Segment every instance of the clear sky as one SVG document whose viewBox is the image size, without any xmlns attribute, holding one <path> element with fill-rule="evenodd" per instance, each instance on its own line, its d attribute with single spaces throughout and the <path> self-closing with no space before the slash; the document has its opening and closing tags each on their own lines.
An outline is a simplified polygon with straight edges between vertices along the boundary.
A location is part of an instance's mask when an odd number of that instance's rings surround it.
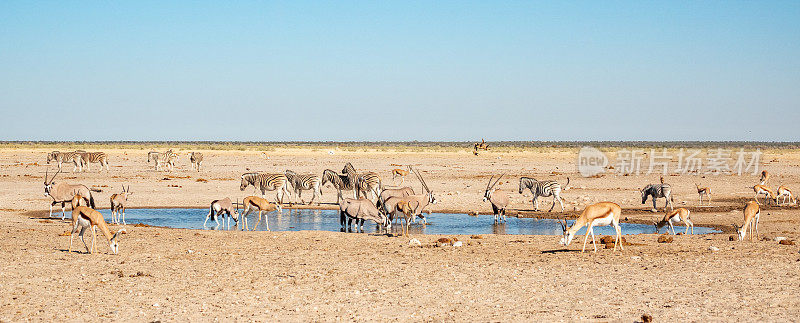
<svg viewBox="0 0 800 323">
<path fill-rule="evenodd" d="M 474 1 L 258 1 L 0 1 L 0 110 L 4 119 L 0 140 L 241 140 L 250 141 L 323 140 L 546 140 L 739 140 L 800 141 L 800 1 Z"/>
</svg>

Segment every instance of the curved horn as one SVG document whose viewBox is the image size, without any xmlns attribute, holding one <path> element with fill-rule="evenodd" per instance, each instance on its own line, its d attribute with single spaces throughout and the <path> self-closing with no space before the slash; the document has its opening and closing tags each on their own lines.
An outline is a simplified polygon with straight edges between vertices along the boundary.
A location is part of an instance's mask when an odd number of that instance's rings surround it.
<svg viewBox="0 0 800 323">
<path fill-rule="evenodd" d="M 46 185 L 48 184 L 48 180 L 47 178 L 49 174 L 49 166 L 46 170 L 46 174 L 44 178 L 44 184 Z"/>
<path fill-rule="evenodd" d="M 494 188 L 495 185 L 500 181 L 502 177 L 506 175 L 506 173 L 502 173 L 504 174 L 500 175 L 497 180 L 495 180 L 494 184 L 492 184 L 490 188 Z"/>
<path fill-rule="evenodd" d="M 488 191 L 489 190 L 493 179 L 493 175 L 491 175 L 488 183 L 487 184 L 486 190 Z"/>
<path fill-rule="evenodd" d="M 428 192 L 430 192 L 430 190 L 427 185 L 424 179 L 420 173 L 418 171 L 414 170 L 414 172 L 417 176 L 421 182 L 423 186 L 424 189 Z"/>
<path fill-rule="evenodd" d="M 49 181 L 48 184 L 52 183 L 56 177 L 61 171 L 60 168 Z"/>
</svg>

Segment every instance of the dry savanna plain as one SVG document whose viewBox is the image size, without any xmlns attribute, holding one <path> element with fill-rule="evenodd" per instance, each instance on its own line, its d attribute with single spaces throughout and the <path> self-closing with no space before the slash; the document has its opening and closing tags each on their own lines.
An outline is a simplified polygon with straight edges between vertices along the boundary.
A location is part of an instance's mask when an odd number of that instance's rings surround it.
<svg viewBox="0 0 800 323">
<path fill-rule="evenodd" d="M 340 171 L 346 162 L 381 175 L 385 186 L 394 184 L 389 170 L 410 164 L 421 171 L 439 200 L 431 212 L 491 213 L 491 205 L 481 200 L 489 175 L 508 174 L 497 186 L 511 195 L 510 215 L 573 218 L 588 204 L 610 200 L 623 206 L 622 222 L 651 223 L 650 203 L 642 206 L 639 188 L 659 181 L 659 175 L 619 175 L 611 173 L 584 179 L 576 170 L 577 147 L 497 148 L 474 157 L 470 148 L 446 149 L 343 148 L 338 146 L 257 148 L 193 147 L 176 145 L 172 148 L 181 154 L 175 171 L 155 171 L 147 161 L 148 147 L 118 145 L 77 147 L 53 145 L 5 145 L 0 152 L 0 321 L 73 320 L 172 321 L 176 320 L 387 321 L 640 321 L 645 314 L 658 321 L 795 321 L 800 315 L 800 246 L 779 244 L 774 238 L 800 239 L 800 211 L 796 205 L 763 207 L 757 240 L 731 241 L 734 223 L 741 224 L 743 204 L 754 197 L 752 186 L 760 181 L 757 175 L 673 174 L 664 177 L 673 187 L 676 206 L 690 208 L 695 225 L 717 227 L 722 233 L 699 235 L 676 235 L 671 243 L 658 243 L 656 234 L 624 235 L 628 243 L 623 251 L 600 248 L 597 253 L 580 253 L 582 235 L 568 247 L 560 246 L 558 236 L 489 234 L 480 236 L 456 235 L 463 247 L 436 247 L 436 240 L 445 236 L 413 234 L 409 236 L 314 231 L 284 232 L 203 231 L 127 225 L 117 255 L 109 254 L 105 238 L 99 237 L 98 253 L 67 252 L 69 222 L 46 218 L 50 198 L 43 195 L 46 152 L 79 148 L 107 152 L 111 171 L 72 173 L 70 164 L 56 180 L 84 184 L 104 191 L 95 194 L 100 208 L 109 208 L 109 194 L 118 192 L 122 184 L 132 187 L 132 207 L 206 207 L 211 200 L 227 197 L 242 199 L 253 190 L 239 191 L 240 174 L 248 171 L 320 173 L 327 168 Z M 567 203 L 565 213 L 531 212 L 531 193 L 517 193 L 520 175 L 557 180 L 563 185 L 570 176 L 569 188 L 562 193 Z M 773 189 L 782 184 L 800 191 L 800 152 L 790 147 L 762 147 L 761 167 L 773 175 L 768 183 Z M 713 188 L 713 205 L 699 207 L 695 183 Z M 191 171 L 186 153 L 199 150 L 206 155 L 202 171 Z M 322 202 L 336 202 L 335 189 L 325 188 Z M 409 175 L 405 181 L 419 190 L 418 180 Z M 544 198 L 540 207 L 549 208 L 551 199 Z M 408 244 L 415 237 L 422 246 Z M 620 148 L 603 148 L 610 154 Z"/>
</svg>

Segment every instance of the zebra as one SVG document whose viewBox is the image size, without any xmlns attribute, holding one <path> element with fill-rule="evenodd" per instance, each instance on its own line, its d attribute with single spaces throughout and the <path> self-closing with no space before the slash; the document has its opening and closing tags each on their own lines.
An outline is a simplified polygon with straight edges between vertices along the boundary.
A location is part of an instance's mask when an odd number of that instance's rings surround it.
<svg viewBox="0 0 800 323">
<path fill-rule="evenodd" d="M 152 161 L 154 162 L 156 171 L 159 171 L 162 164 L 168 166 L 170 171 L 174 170 L 174 165 L 178 158 L 177 154 L 172 152 L 172 149 L 170 149 L 165 152 L 161 153 L 154 151 L 148 152 L 148 163 Z"/>
<path fill-rule="evenodd" d="M 330 169 L 327 169 L 323 171 L 322 179 L 320 187 L 324 186 L 327 183 L 331 183 L 332 185 L 337 191 L 339 193 L 344 190 L 354 190 L 354 184 L 347 175 L 341 175 Z M 341 194 L 337 194 L 337 204 L 339 204 Z"/>
<path fill-rule="evenodd" d="M 190 152 L 189 155 L 189 159 L 193 169 L 196 169 L 199 173 L 201 165 L 203 161 L 203 154 L 198 152 Z"/>
<path fill-rule="evenodd" d="M 557 181 L 551 180 L 541 181 L 528 177 L 521 177 L 519 183 L 519 194 L 523 194 L 524 189 L 528 189 L 533 195 L 533 200 L 532 200 L 534 211 L 538 211 L 538 203 L 537 199 L 539 196 L 544 197 L 553 196 L 553 203 L 550 210 L 547 212 L 552 212 L 557 200 L 559 202 L 562 213 L 564 210 L 563 198 L 559 197 L 562 190 L 562 186 Z M 567 177 L 567 182 L 564 187 L 568 187 L 570 179 Z"/>
<path fill-rule="evenodd" d="M 52 161 L 57 162 L 59 171 L 62 169 L 62 163 L 72 162 L 74 165 L 72 172 L 74 173 L 77 168 L 80 173 L 82 169 L 83 164 L 81 159 L 77 152 L 64 152 L 54 151 L 47 154 L 47 165 Z"/>
<path fill-rule="evenodd" d="M 294 191 L 301 200 L 302 204 L 304 202 L 301 195 L 303 190 L 313 190 L 313 195 L 309 205 L 311 205 L 318 194 L 318 192 L 321 197 L 321 186 L 320 184 L 321 180 L 318 175 L 310 174 L 305 174 L 299 175 L 294 172 L 290 170 L 286 170 L 285 174 L 288 180 L 292 184 Z"/>
<path fill-rule="evenodd" d="M 80 155 L 82 162 L 86 167 L 87 171 L 90 171 L 90 163 L 99 163 L 100 167 L 99 172 L 101 172 L 104 165 L 108 173 L 109 167 L 107 160 L 107 154 L 103 152 L 94 152 L 76 151 L 77 154 Z"/>
<path fill-rule="evenodd" d="M 642 204 L 645 204 L 649 196 L 652 196 L 653 207 L 652 212 L 657 212 L 656 201 L 657 198 L 665 198 L 666 200 L 665 211 L 668 206 L 672 211 L 673 207 L 672 202 L 675 202 L 671 193 L 671 186 L 668 184 L 651 184 L 640 190 L 642 198 Z"/>
<path fill-rule="evenodd" d="M 266 191 L 276 191 L 276 205 L 279 211 L 282 212 L 282 206 L 284 194 L 291 196 L 289 189 L 289 183 L 285 174 L 274 174 L 255 172 L 251 172 L 242 174 L 241 179 L 240 190 L 244 191 L 247 187 L 251 185 L 256 189 L 261 191 L 262 196 L 264 196 Z"/>
<path fill-rule="evenodd" d="M 358 199 L 362 192 L 365 198 L 367 198 L 367 192 L 372 192 L 377 200 L 379 198 L 381 187 L 381 180 L 377 173 L 371 172 L 366 172 L 361 174 L 357 173 L 352 164 L 348 162 L 341 172 L 346 175 L 354 185 L 354 194 L 356 199 Z"/>
</svg>

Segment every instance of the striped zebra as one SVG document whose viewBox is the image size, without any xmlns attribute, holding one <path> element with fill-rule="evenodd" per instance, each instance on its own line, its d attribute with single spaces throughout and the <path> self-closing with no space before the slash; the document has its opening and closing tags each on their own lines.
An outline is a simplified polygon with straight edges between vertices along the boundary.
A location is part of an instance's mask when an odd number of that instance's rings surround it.
<svg viewBox="0 0 800 323">
<path fill-rule="evenodd" d="M 175 163 L 178 159 L 178 155 L 172 152 L 172 149 L 170 149 L 165 152 L 161 153 L 154 151 L 148 152 L 148 163 L 152 161 L 154 162 L 156 171 L 159 171 L 162 164 L 168 166 L 171 172 L 174 168 Z"/>
<path fill-rule="evenodd" d="M 94 152 L 76 151 L 77 154 L 81 156 L 82 163 L 85 165 L 87 171 L 90 171 L 90 163 L 96 163 L 100 164 L 99 172 L 101 172 L 104 165 L 108 173 L 109 167 L 107 160 L 107 154 L 103 152 Z"/>
<path fill-rule="evenodd" d="M 341 175 L 330 169 L 327 169 L 323 171 L 322 179 L 320 187 L 321 187 L 330 182 L 337 191 L 337 205 L 340 201 L 341 191 L 346 190 L 354 190 L 354 186 L 349 177 L 345 175 Z"/>
<path fill-rule="evenodd" d="M 61 171 L 62 167 L 62 163 L 67 163 L 72 162 L 74 165 L 72 172 L 74 173 L 76 169 L 80 172 L 83 164 L 81 159 L 77 152 L 64 152 L 54 151 L 47 154 L 47 165 L 52 161 L 57 162 L 59 171 Z"/>
<path fill-rule="evenodd" d="M 642 204 L 645 204 L 649 196 L 652 196 L 653 207 L 652 212 L 657 212 L 656 199 L 659 198 L 665 198 L 666 200 L 665 211 L 668 206 L 672 211 L 673 207 L 672 202 L 674 202 L 673 197 L 671 193 L 671 186 L 668 184 L 651 184 L 640 190 L 642 198 Z"/>
<path fill-rule="evenodd" d="M 248 186 L 252 185 L 257 190 L 261 190 L 261 195 L 264 196 L 266 191 L 276 191 L 276 205 L 279 211 L 282 210 L 283 197 L 286 194 L 290 195 L 288 178 L 283 174 L 274 174 L 255 172 L 251 172 L 249 173 L 244 173 L 241 177 L 240 191 L 244 191 Z"/>
<path fill-rule="evenodd" d="M 548 213 L 553 211 L 556 201 L 560 202 L 561 212 L 564 212 L 563 198 L 559 197 L 562 190 L 562 186 L 558 182 L 553 180 L 539 181 L 533 178 L 527 177 L 521 177 L 519 183 L 519 194 L 523 194 L 524 189 L 528 189 L 533 195 L 533 200 L 532 200 L 534 211 L 538 211 L 538 204 L 537 197 L 548 197 L 553 196 L 553 203 Z M 570 179 L 567 177 L 567 182 L 564 187 L 568 186 Z"/>
<path fill-rule="evenodd" d="M 190 152 L 189 155 L 189 159 L 193 169 L 196 169 L 199 173 L 201 165 L 203 161 L 203 154 L 198 152 Z"/>
<path fill-rule="evenodd" d="M 367 192 L 372 192 L 377 200 L 379 198 L 381 187 L 381 181 L 379 175 L 374 172 L 357 173 L 352 164 L 348 162 L 341 172 L 348 177 L 351 183 L 354 183 L 355 190 L 354 191 L 356 200 L 363 193 L 364 197 L 367 198 Z"/>
<path fill-rule="evenodd" d="M 286 170 L 285 174 L 288 180 L 291 184 L 294 190 L 294 193 L 300 198 L 302 203 L 304 203 L 301 195 L 303 190 L 313 190 L 313 195 L 309 205 L 311 205 L 319 193 L 321 197 L 321 179 L 318 175 L 310 174 L 298 174 L 290 170 Z"/>
</svg>

